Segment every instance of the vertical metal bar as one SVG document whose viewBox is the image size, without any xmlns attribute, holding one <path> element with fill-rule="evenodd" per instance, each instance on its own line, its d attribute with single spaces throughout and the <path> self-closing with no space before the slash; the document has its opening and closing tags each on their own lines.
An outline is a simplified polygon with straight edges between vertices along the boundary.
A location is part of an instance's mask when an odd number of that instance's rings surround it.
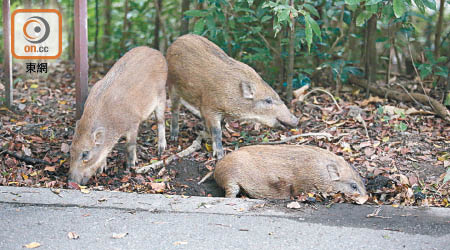
<svg viewBox="0 0 450 250">
<path fill-rule="evenodd" d="M 5 103 L 8 108 L 12 108 L 13 98 L 13 93 L 12 66 L 11 43 L 11 33 L 10 10 L 10 0 L 3 0 L 3 26 L 4 48 L 4 64 L 3 66 L 4 72 L 5 96 Z"/>
<path fill-rule="evenodd" d="M 75 53 L 76 95 L 76 119 L 80 119 L 84 108 L 84 104 L 87 98 L 88 92 L 88 57 L 87 16 L 87 0 L 75 0 L 74 4 L 75 26 Z"/>
</svg>

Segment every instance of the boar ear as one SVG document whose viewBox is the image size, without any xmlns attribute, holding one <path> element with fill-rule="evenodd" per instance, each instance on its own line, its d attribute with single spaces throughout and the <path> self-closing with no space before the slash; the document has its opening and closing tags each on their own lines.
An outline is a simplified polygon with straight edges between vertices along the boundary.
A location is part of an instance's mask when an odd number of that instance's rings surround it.
<svg viewBox="0 0 450 250">
<path fill-rule="evenodd" d="M 327 167 L 328 172 L 331 179 L 331 180 L 336 181 L 340 179 L 340 177 L 338 169 L 336 165 L 334 164 L 328 164 Z"/>
<path fill-rule="evenodd" d="M 253 83 L 249 82 L 241 82 L 241 86 L 242 94 L 245 99 L 252 99 L 254 98 L 255 90 L 255 85 Z"/>
<path fill-rule="evenodd" d="M 98 127 L 93 133 L 93 138 L 95 145 L 100 145 L 104 143 L 105 133 L 105 129 L 102 127 Z"/>
</svg>

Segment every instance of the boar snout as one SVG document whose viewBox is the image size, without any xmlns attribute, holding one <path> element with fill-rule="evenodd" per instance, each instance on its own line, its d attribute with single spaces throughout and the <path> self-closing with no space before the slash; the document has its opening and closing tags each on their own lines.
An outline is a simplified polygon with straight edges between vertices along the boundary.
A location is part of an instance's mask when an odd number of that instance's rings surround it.
<svg viewBox="0 0 450 250">
<path fill-rule="evenodd" d="M 290 113 L 288 118 L 287 116 L 287 119 L 284 117 L 277 118 L 277 120 L 282 126 L 283 127 L 296 127 L 300 119 Z"/>
</svg>

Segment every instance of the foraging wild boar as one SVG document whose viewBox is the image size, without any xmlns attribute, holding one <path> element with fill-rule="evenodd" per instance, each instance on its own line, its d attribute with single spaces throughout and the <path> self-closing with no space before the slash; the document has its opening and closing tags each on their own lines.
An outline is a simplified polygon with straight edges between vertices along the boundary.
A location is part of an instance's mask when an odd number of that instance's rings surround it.
<svg viewBox="0 0 450 250">
<path fill-rule="evenodd" d="M 298 118 L 291 114 L 289 110 L 277 94 L 252 68 L 245 64 L 228 57 L 219 47 L 205 38 L 190 34 L 179 38 L 169 47 L 166 55 L 168 63 L 169 73 L 168 77 L 169 93 L 172 105 L 171 139 L 176 140 L 179 130 L 178 119 L 181 100 L 198 109 L 205 122 L 206 128 L 212 137 L 214 153 L 219 159 L 223 157 L 221 122 L 224 117 L 228 117 L 238 119 L 253 120 L 271 127 L 284 125 L 295 126 L 298 122 Z"/>
<path fill-rule="evenodd" d="M 224 157 L 216 166 L 214 176 L 216 182 L 226 191 L 226 197 L 235 197 L 241 191 L 251 197 L 258 198 L 286 199 L 298 195 L 302 192 L 316 191 L 327 192 L 331 191 L 344 193 L 353 197 L 356 202 L 360 204 L 364 203 L 368 198 L 365 187 L 359 174 L 342 158 L 326 150 L 310 146 L 286 145 L 257 145 L 242 148 Z"/>
<path fill-rule="evenodd" d="M 166 147 L 164 111 L 165 111 L 166 95 L 167 66 L 165 58 L 159 51 L 146 47 L 138 47 L 131 50 L 118 60 L 106 75 L 92 87 L 86 102 L 83 115 L 77 123 L 70 151 L 70 179 L 84 185 L 96 172 L 105 169 L 107 155 L 121 136 L 126 136 L 127 142 L 127 167 L 133 167 L 137 159 L 136 154 L 136 139 L 140 122 L 144 120 L 155 111 L 157 120 L 158 132 L 158 153 L 162 153 Z"/>
</svg>

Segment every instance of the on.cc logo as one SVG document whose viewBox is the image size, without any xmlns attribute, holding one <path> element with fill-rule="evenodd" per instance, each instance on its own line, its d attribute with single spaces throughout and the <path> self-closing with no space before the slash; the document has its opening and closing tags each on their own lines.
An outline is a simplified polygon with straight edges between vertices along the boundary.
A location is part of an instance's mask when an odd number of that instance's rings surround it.
<svg viewBox="0 0 450 250">
<path fill-rule="evenodd" d="M 35 16 L 28 18 L 23 27 L 23 32 L 26 40 L 32 43 L 36 44 L 44 42 L 48 37 L 50 33 L 50 26 L 48 22 L 43 18 L 38 16 Z"/>
</svg>

